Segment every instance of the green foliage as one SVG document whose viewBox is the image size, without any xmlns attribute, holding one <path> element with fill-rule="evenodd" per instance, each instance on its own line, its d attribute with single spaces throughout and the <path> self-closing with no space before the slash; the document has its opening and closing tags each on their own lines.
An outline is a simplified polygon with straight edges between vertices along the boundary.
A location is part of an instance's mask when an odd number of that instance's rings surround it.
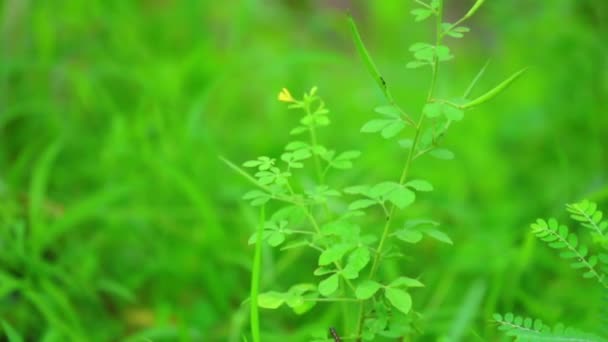
<svg viewBox="0 0 608 342">
<path fill-rule="evenodd" d="M 579 244 L 579 239 L 577 234 L 569 232 L 568 227 L 561 225 L 554 219 L 550 219 L 548 222 L 540 218 L 536 223 L 532 224 L 532 231 L 538 238 L 547 243 L 549 247 L 556 249 L 561 250 L 560 256 L 564 259 L 571 260 L 571 267 L 582 270 L 584 278 L 594 278 L 604 286 L 608 288 L 608 283 L 605 283 L 604 276 L 599 273 L 596 267 L 598 263 L 598 255 L 589 255 L 589 248 L 585 245 Z"/>
<path fill-rule="evenodd" d="M 398 181 L 383 181 L 370 185 L 332 186 L 327 177 L 330 170 L 348 170 L 354 166 L 353 161 L 362 155 L 359 151 L 350 150 L 339 153 L 322 144 L 318 138 L 318 130 L 330 124 L 329 111 L 314 87 L 300 99 L 295 97 L 285 88 L 279 93 L 278 100 L 288 104 L 288 108 L 301 110 L 303 114 L 297 127 L 291 130 L 290 135 L 308 134 L 308 141 L 297 140 L 287 143 L 280 158 L 263 156 L 244 162 L 242 167 L 255 169 L 252 175 L 228 161 L 228 165 L 253 183 L 257 187 L 244 195 L 243 199 L 250 201 L 253 206 L 263 205 L 276 211 L 260 230 L 250 238 L 249 243 L 264 241 L 271 247 L 285 245 L 284 249 L 307 247 L 318 254 L 316 270 L 312 274 L 321 278 L 313 284 L 295 285 L 286 292 L 269 291 L 259 294 L 257 304 L 265 309 L 276 309 L 285 304 L 301 314 L 318 302 L 335 302 L 341 304 L 345 313 L 344 322 L 357 321 L 356 330 L 346 332 L 346 339 L 373 340 L 378 336 L 403 337 L 412 334 L 411 322 L 417 314 L 413 310 L 415 305 L 410 289 L 424 286 L 419 280 L 402 276 L 389 282 L 380 271 L 384 261 L 391 255 L 389 247 L 395 240 L 417 245 L 424 236 L 452 245 L 450 237 L 438 228 L 439 223 L 426 219 L 408 219 L 400 230 L 393 228 L 394 223 L 402 219 L 399 212 L 414 204 L 420 193 L 434 191 L 430 181 L 408 177 L 414 160 L 428 153 L 438 159 L 453 159 L 453 153 L 438 146 L 452 123 L 463 119 L 467 100 L 459 98 L 443 99 L 436 96 L 435 91 L 439 64 L 453 59 L 450 48 L 442 43 L 444 37 L 461 38 L 469 29 L 459 25 L 478 9 L 481 2 L 456 24 L 443 23 L 443 0 L 434 0 L 429 4 L 417 1 L 423 7 L 412 12 L 418 22 L 434 15 L 437 23 L 435 43 L 415 43 L 410 48 L 415 60 L 406 66 L 412 68 L 427 65 L 432 68 L 431 83 L 426 102 L 418 115 L 412 116 L 395 103 L 389 88 L 364 43 L 353 19 L 349 18 L 353 41 L 370 74 L 382 91 L 388 103 L 373 109 L 380 116 L 365 123 L 360 130 L 365 133 L 379 133 L 385 139 L 410 135 L 411 139 L 401 139 L 399 144 L 407 150 L 407 159 Z M 384 227 L 379 232 L 365 217 L 375 218 L 378 212 L 384 215 Z M 492 90 L 485 98 L 492 97 L 506 87 Z M 349 317 L 348 311 L 358 312 L 358 317 Z M 354 195 L 354 200 L 342 199 Z M 359 310 L 348 310 L 355 305 Z M 478 99 L 475 103 L 486 102 Z"/>
<path fill-rule="evenodd" d="M 406 180 L 425 179 L 436 189 L 430 193 L 407 187 L 417 198 L 402 210 L 396 206 L 373 281 L 382 285 L 366 302 L 363 335 L 374 341 L 499 341 L 498 332 L 488 321 L 488 312 L 511 310 L 591 331 L 599 322 L 595 307 L 601 306 L 594 279 L 584 281 L 555 250 L 517 228 L 534 213 L 549 211 L 555 198 L 587 197 L 602 207 L 607 203 L 608 164 L 606 157 L 608 78 L 607 72 L 608 0 L 498 1 L 445 0 L 445 15 L 439 29 L 453 59 L 440 63 L 433 103 L 461 106 L 485 93 L 525 64 L 535 66 L 499 97 L 464 112 L 463 121 L 448 121 L 444 114 L 425 119 L 417 145 L 413 146 L 417 122 L 427 101 L 432 65 L 409 70 L 406 63 L 417 60 L 407 47 L 416 41 L 435 46 L 439 1 L 350 1 L 348 6 L 380 77 L 370 77 L 352 45 L 344 14 L 346 1 L 263 1 L 63 0 L 45 1 L 5 0 L 0 3 L 0 341 L 251 341 L 249 310 L 260 311 L 260 338 L 265 342 L 306 340 L 311 335 L 328 342 L 328 327 L 334 326 L 344 341 L 353 341 L 361 306 L 341 275 L 335 303 L 311 290 L 304 294 L 318 299 L 309 313 L 294 316 L 286 303 L 274 311 L 257 307 L 250 291 L 254 250 L 260 250 L 259 283 L 261 291 L 288 292 L 293 284 L 314 284 L 338 272 L 332 263 L 318 268 L 319 251 L 310 246 L 309 222 L 298 207 L 280 217 L 272 217 L 285 195 L 273 193 L 273 185 L 257 189 L 246 202 L 238 200 L 259 169 L 238 167 L 252 178 L 240 179 L 215 158 L 220 154 L 242 162 L 265 154 L 282 170 L 289 164 L 293 188 L 314 211 L 321 229 L 334 230 L 330 243 L 345 243 L 338 232 L 353 226 L 329 224 L 344 216 L 359 229 L 359 240 L 369 249 L 371 261 L 351 283 L 355 288 L 368 279 L 392 201 L 343 192 L 346 186 L 398 182 L 409 151 L 415 151 Z M 301 108 L 286 112 L 272 94 L 287 84 L 291 90 L 308 90 L 311 84 L 319 84 L 331 113 L 319 114 L 318 140 L 329 151 L 318 156 L 320 167 L 302 150 L 311 145 L 307 126 L 299 123 Z M 382 132 L 361 134 L 359 130 L 368 120 L 392 118 L 373 109 L 393 106 L 386 94 L 393 95 L 405 127 L 389 140 L 382 139 Z M 402 274 L 423 280 L 425 288 L 399 288 L 411 294 L 412 308 L 406 316 L 385 298 L 385 287 Z M 580 230 L 560 217 L 592 252 L 594 230 Z M 426 230 L 447 232 L 455 247 L 438 243 Z M 440 223 L 406 228 L 407 222 L 421 217 Z M 271 223 L 257 224 L 257 214 L 263 202 Z M 255 228 L 261 229 L 262 244 L 246 244 Z M 408 14 L 412 9 L 422 9 L 423 22 Z M 348 209 L 350 203 L 360 200 L 365 207 Z M 345 265 L 355 246 L 342 256 Z M 328 188 L 318 185 L 319 172 Z M 267 241 L 285 240 L 274 248 Z M 474 19 L 458 23 L 475 11 Z M 358 270 L 355 262 L 345 275 Z"/>
<path fill-rule="evenodd" d="M 606 256 L 608 251 L 605 234 L 608 223 L 602 220 L 603 215 L 601 211 L 597 210 L 597 204 L 588 200 L 584 200 L 580 202 L 566 205 L 566 209 L 570 213 L 570 217 L 575 221 L 592 236 L 593 246 L 598 254 L 593 254 L 586 245 L 579 243 L 581 238 L 578 232 L 572 231 L 565 225 L 560 225 L 556 219 L 552 218 L 547 221 L 543 219 L 539 219 L 531 225 L 532 233 L 538 238 L 552 248 L 560 251 L 559 256 L 569 262 L 572 268 L 581 270 L 584 278 L 590 278 L 596 280 L 604 289 L 604 293 L 608 296 L 608 260 Z M 517 341 L 607 341 L 607 339 L 570 328 L 564 329 L 563 325 L 558 325 L 552 329 L 542 324 L 540 320 L 525 318 L 508 313 L 503 316 L 499 314 L 494 314 L 494 320 L 498 325 L 499 330 L 503 331 L 509 336 L 515 337 Z M 600 321 L 606 322 L 605 309 L 602 310 Z"/>
<path fill-rule="evenodd" d="M 607 339 L 591 334 L 582 332 L 559 324 L 552 328 L 544 324 L 538 319 L 534 320 L 526 317 L 516 316 L 510 313 L 504 315 L 494 314 L 493 318 L 499 330 L 504 332 L 507 336 L 514 337 L 515 341 L 524 342 L 562 341 L 598 342 L 605 342 Z"/>
</svg>

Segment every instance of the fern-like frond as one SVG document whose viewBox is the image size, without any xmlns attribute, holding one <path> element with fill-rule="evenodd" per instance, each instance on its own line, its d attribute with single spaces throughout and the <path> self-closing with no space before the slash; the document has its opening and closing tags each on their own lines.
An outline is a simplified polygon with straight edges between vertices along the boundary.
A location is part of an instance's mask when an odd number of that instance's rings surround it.
<svg viewBox="0 0 608 342">
<path fill-rule="evenodd" d="M 508 336 L 514 337 L 515 341 L 522 342 L 607 342 L 608 340 L 596 335 L 583 332 L 570 328 L 565 328 L 562 324 L 557 325 L 552 329 L 548 326 L 543 324 L 541 320 L 518 316 L 508 313 L 504 315 L 494 314 L 493 318 L 498 325 L 498 329 L 502 331 Z"/>
<path fill-rule="evenodd" d="M 568 229 L 565 225 L 561 225 L 554 219 L 552 218 L 547 221 L 540 219 L 531 225 L 532 231 L 539 239 L 547 243 L 549 247 L 561 250 L 560 256 L 564 259 L 571 260 L 571 267 L 577 269 L 583 269 L 583 278 L 595 278 L 603 287 L 608 288 L 608 282 L 598 268 L 599 257 L 595 255 L 590 255 L 587 246 L 580 244 L 579 246 L 578 237 L 575 233 L 570 233 Z"/>
<path fill-rule="evenodd" d="M 606 240 L 608 233 L 608 221 L 602 221 L 603 215 L 602 211 L 597 209 L 597 204 L 587 200 L 580 201 L 582 202 L 571 204 L 567 204 L 566 207 L 572 219 L 578 222 L 583 226 L 591 230 L 594 237 L 602 242 Z"/>
</svg>

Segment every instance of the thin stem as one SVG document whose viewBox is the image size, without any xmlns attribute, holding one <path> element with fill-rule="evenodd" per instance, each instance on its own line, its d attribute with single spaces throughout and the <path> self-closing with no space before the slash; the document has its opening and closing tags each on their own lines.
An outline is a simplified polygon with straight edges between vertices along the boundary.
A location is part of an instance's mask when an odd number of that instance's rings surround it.
<svg viewBox="0 0 608 342">
<path fill-rule="evenodd" d="M 262 256 L 262 239 L 265 220 L 265 207 L 263 204 L 260 208 L 260 213 L 259 224 L 257 230 L 257 235 L 251 279 L 251 285 L 250 296 L 251 300 L 250 305 L 250 323 L 253 342 L 261 342 L 260 326 L 259 319 L 259 311 L 257 303 L 258 293 L 259 295 L 260 275 Z"/>
<path fill-rule="evenodd" d="M 321 185 L 323 185 L 324 181 L 323 173 L 321 167 L 320 161 L 316 152 L 318 146 L 316 132 L 314 128 L 314 124 L 311 122 L 308 126 L 309 133 L 311 141 L 312 149 L 313 160 L 318 179 Z M 312 114 L 310 110 L 310 103 L 307 102 L 305 107 L 306 115 L 312 117 Z"/>
<path fill-rule="evenodd" d="M 318 235 L 322 235 L 320 228 L 317 223 L 315 218 L 310 213 L 306 208 L 303 208 L 306 216 L 313 226 Z M 336 262 L 333 262 L 334 265 L 338 270 L 340 272 L 344 271 L 341 265 L 338 261 L 334 261 Z M 355 291 L 355 288 L 351 281 L 345 278 L 346 283 L 353 292 Z"/>
<path fill-rule="evenodd" d="M 224 157 L 220 156 L 219 159 L 223 161 L 225 164 L 248 180 L 253 184 L 271 195 L 272 198 L 281 201 L 289 203 L 296 205 L 305 205 L 306 203 L 299 202 L 291 198 L 283 196 L 273 193 L 273 190 L 269 187 L 260 183 L 253 177 L 241 168 Z"/>
<path fill-rule="evenodd" d="M 315 165 L 316 174 L 320 185 L 325 185 L 325 180 L 324 180 L 327 169 L 324 173 L 322 170 L 321 163 L 318 156 L 316 152 L 318 145 L 316 131 L 312 122 L 308 126 L 311 141 L 312 149 L 313 161 Z M 305 106 L 306 116 L 312 116 L 310 109 L 311 102 L 307 102 Z M 329 208 L 326 202 L 323 204 L 323 208 L 327 217 L 331 216 Z M 322 101 L 321 104 L 322 107 Z"/>
<path fill-rule="evenodd" d="M 389 235 L 393 216 L 396 206 L 393 204 L 390 209 L 384 226 L 382 235 L 377 248 L 370 271 L 369 278 L 373 279 L 377 271 L 385 243 Z M 406 163 L 401 174 L 399 183 L 403 185 L 407 179 L 408 174 L 414 157 L 414 152 L 419 142 L 425 116 L 422 112 L 415 127 L 415 133 L 412 145 L 408 152 Z M 438 75 L 439 64 L 438 57 L 435 55 L 433 62 L 431 82 L 427 98 L 427 102 L 431 101 L 435 91 Z M 441 0 L 439 6 L 437 14 L 436 37 L 435 48 L 440 45 L 442 37 L 441 32 L 441 25 L 443 13 L 443 1 Z M 357 334 L 361 336 L 364 318 L 364 301 L 360 306 Z"/>
</svg>

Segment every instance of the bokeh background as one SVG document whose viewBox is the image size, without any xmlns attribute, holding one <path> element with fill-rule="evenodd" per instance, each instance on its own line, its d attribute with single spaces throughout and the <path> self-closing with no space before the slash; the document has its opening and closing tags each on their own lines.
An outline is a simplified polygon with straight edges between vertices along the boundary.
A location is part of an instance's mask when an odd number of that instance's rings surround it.
<svg viewBox="0 0 608 342">
<path fill-rule="evenodd" d="M 428 69 L 407 70 L 409 44 L 432 39 L 431 23 L 413 23 L 414 1 L 266 0 L 197 1 L 193 0 L 1 0 L 0 7 L 0 315 L 4 331 L 15 330 L 28 341 L 241 341 L 248 333 L 248 288 L 253 248 L 246 243 L 254 228 L 257 213 L 239 198 L 250 186 L 218 160 L 219 154 L 239 163 L 260 155 L 278 155 L 298 117 L 275 99 L 280 88 L 287 87 L 297 96 L 316 85 L 331 111 L 333 125 L 320 134 L 326 145 L 363 151 L 354 169 L 337 179 L 338 184 L 370 182 L 395 178 L 403 165 L 404 151 L 377 136 L 359 134 L 359 129 L 385 101 L 354 50 L 344 13 L 351 11 L 371 52 L 398 102 L 413 113 L 421 108 L 428 85 Z M 468 113 L 451 131 L 444 144 L 457 154 L 452 162 L 421 160 L 411 172 L 430 180 L 437 189 L 412 210 L 439 218 L 455 243 L 452 247 L 427 243 L 407 251 L 408 260 L 393 265 L 393 271 L 423 278 L 427 288 L 416 292 L 414 308 L 423 314 L 421 341 L 446 336 L 451 341 L 500 340 L 490 314 L 511 311 L 592 330 L 598 325 L 599 290 L 530 235 L 528 225 L 538 217 L 555 216 L 565 220 L 564 204 L 588 197 L 608 209 L 608 4 L 603 0 L 488 0 L 472 21 L 465 40 L 448 40 L 457 58 L 442 67 L 438 92 L 444 95 L 460 95 L 487 59 L 492 61 L 476 89 L 477 95 L 526 65 L 530 71 L 496 100 Z M 287 310 L 261 311 L 264 341 L 305 341 L 312 330 L 338 324 L 340 311 L 319 305 L 312 314 L 297 316 Z M 313 259 L 265 249 L 262 290 L 285 289 L 315 264 Z M 446 20 L 456 20 L 473 4 L 472 0 L 446 0 Z"/>
</svg>

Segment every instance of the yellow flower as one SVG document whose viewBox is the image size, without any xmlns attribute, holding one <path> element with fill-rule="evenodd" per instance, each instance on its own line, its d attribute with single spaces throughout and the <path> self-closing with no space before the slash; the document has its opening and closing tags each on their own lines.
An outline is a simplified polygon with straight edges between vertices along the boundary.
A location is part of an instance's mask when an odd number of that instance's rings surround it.
<svg viewBox="0 0 608 342">
<path fill-rule="evenodd" d="M 288 89 L 285 88 L 284 87 L 278 95 L 278 100 L 284 102 L 295 102 L 297 101 L 293 98 Z"/>
</svg>

